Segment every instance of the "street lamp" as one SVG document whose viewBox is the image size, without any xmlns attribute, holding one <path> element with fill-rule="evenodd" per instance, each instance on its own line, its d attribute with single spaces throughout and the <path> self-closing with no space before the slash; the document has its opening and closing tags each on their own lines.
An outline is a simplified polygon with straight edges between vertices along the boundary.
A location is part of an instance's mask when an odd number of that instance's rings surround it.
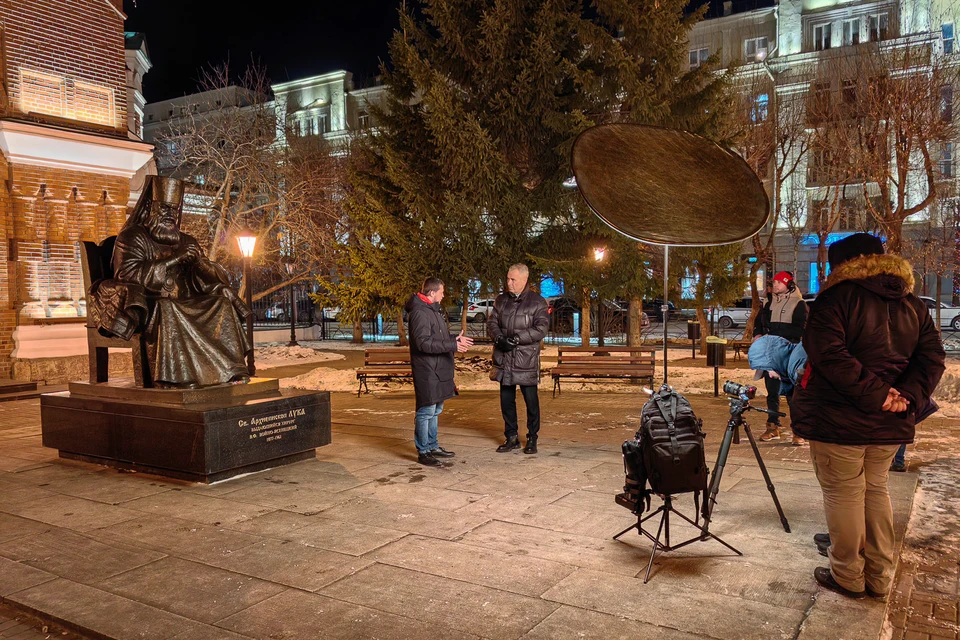
<svg viewBox="0 0 960 640">
<path fill-rule="evenodd" d="M 288 346 L 293 347 L 298 346 L 296 335 L 297 313 L 297 307 L 295 299 L 295 294 L 293 277 L 295 270 L 295 265 L 291 257 L 285 264 L 286 271 L 290 279 L 289 290 L 290 318 L 290 340 Z"/>
<path fill-rule="evenodd" d="M 252 260 L 257 240 L 257 234 L 246 227 L 237 236 L 237 241 L 243 260 L 243 274 L 246 303 L 249 310 L 247 321 L 247 332 L 250 348 L 247 360 L 248 372 L 251 377 L 255 376 L 256 371 L 254 359 L 254 323 L 252 301 Z"/>
<path fill-rule="evenodd" d="M 598 291 L 598 308 L 597 313 L 598 329 L 598 347 L 605 347 L 605 329 L 604 325 L 605 317 L 604 301 L 602 296 Z M 605 259 L 606 247 L 595 247 L 593 250 L 595 262 L 599 264 Z M 602 271 L 600 274 L 601 285 L 602 283 Z"/>
<path fill-rule="evenodd" d="M 594 248 L 594 258 L 596 262 L 600 262 L 604 260 L 605 256 L 606 248 L 602 247 Z"/>
</svg>

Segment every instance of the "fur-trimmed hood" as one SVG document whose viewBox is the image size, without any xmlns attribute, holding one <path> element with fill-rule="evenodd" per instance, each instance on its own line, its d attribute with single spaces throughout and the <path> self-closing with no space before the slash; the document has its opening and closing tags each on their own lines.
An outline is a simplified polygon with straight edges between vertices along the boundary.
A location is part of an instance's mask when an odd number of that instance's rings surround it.
<svg viewBox="0 0 960 640">
<path fill-rule="evenodd" d="M 855 281 L 860 285 L 878 294 L 888 298 L 901 298 L 914 291 L 915 281 L 911 264 L 899 256 L 883 254 L 885 255 L 866 255 L 857 257 L 843 263 L 829 275 L 825 289 L 847 281 Z"/>
</svg>

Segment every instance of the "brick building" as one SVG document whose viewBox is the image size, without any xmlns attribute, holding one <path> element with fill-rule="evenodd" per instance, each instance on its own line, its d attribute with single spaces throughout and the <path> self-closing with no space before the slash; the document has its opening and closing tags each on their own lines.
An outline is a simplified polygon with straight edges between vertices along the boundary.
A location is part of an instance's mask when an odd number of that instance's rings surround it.
<svg viewBox="0 0 960 640">
<path fill-rule="evenodd" d="M 127 115 L 130 108 L 143 109 L 143 97 L 128 94 L 139 91 L 141 75 L 150 68 L 144 43 L 123 32 L 122 0 L 0 0 L 0 175 L 5 179 L 0 191 L 0 259 L 7 267 L 0 269 L 0 378 L 10 377 L 12 351 L 19 350 L 31 328 L 79 321 L 86 314 L 79 259 L 80 240 L 99 240 L 118 231 L 124 221 L 131 196 L 131 180 L 152 158 L 152 147 L 140 139 L 140 113 Z"/>
</svg>

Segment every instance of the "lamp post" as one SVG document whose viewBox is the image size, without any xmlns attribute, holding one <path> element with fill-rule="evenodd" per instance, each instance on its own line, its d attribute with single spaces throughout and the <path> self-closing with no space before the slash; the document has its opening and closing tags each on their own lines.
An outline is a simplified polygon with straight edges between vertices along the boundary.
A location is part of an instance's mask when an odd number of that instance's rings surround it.
<svg viewBox="0 0 960 640">
<path fill-rule="evenodd" d="M 237 241 L 243 260 L 243 274 L 245 293 L 245 301 L 250 312 L 247 319 L 247 335 L 251 347 L 247 357 L 248 372 L 251 377 L 255 376 L 256 371 L 254 357 L 254 323 L 252 301 L 252 260 L 257 240 L 257 234 L 249 229 L 245 229 L 237 235 Z"/>
<path fill-rule="evenodd" d="M 598 291 L 597 327 L 598 335 L 598 347 L 604 347 L 604 321 L 605 317 L 604 308 L 604 301 L 601 293 Z M 606 247 L 597 247 L 593 249 L 595 263 L 599 264 L 605 259 Z M 602 271 L 600 274 L 601 285 L 602 283 Z"/>
<path fill-rule="evenodd" d="M 295 269 L 295 265 L 291 259 L 285 263 L 285 267 L 289 277 L 290 277 L 289 292 L 290 316 L 290 339 L 288 346 L 293 347 L 298 346 L 296 335 L 297 313 L 297 306 L 295 298 L 295 284 L 293 280 L 293 276 Z"/>
</svg>

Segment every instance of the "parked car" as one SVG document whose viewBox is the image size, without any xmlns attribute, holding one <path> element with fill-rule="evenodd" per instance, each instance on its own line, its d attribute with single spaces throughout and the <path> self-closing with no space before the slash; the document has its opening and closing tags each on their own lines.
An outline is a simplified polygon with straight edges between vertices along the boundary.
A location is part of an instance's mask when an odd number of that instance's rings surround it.
<svg viewBox="0 0 960 640">
<path fill-rule="evenodd" d="M 752 297 L 746 296 L 739 299 L 731 306 L 717 308 L 717 318 L 718 326 L 722 329 L 728 329 L 746 324 L 749 319 L 752 312 Z"/>
<path fill-rule="evenodd" d="M 940 311 L 940 322 L 941 328 L 949 328 L 956 331 L 960 329 L 960 308 L 941 302 L 939 303 Z M 925 296 L 920 296 L 920 299 L 924 301 L 929 311 L 932 318 L 936 321 L 936 311 L 937 303 L 935 299 Z"/>
<path fill-rule="evenodd" d="M 643 312 L 647 313 L 650 319 L 655 319 L 659 322 L 663 322 L 662 305 L 662 300 L 644 300 L 642 308 Z M 672 320 L 679 317 L 680 313 L 673 302 L 668 302 L 668 320 Z"/>
<path fill-rule="evenodd" d="M 564 297 L 553 297 L 547 299 L 550 320 L 549 331 L 557 333 L 572 333 L 574 326 L 574 317 L 580 314 L 581 310 L 580 303 L 572 298 Z"/>
<path fill-rule="evenodd" d="M 471 303 L 467 307 L 467 314 L 468 322 L 486 322 L 487 318 L 492 314 L 494 303 L 494 299 L 488 299 Z"/>
</svg>

